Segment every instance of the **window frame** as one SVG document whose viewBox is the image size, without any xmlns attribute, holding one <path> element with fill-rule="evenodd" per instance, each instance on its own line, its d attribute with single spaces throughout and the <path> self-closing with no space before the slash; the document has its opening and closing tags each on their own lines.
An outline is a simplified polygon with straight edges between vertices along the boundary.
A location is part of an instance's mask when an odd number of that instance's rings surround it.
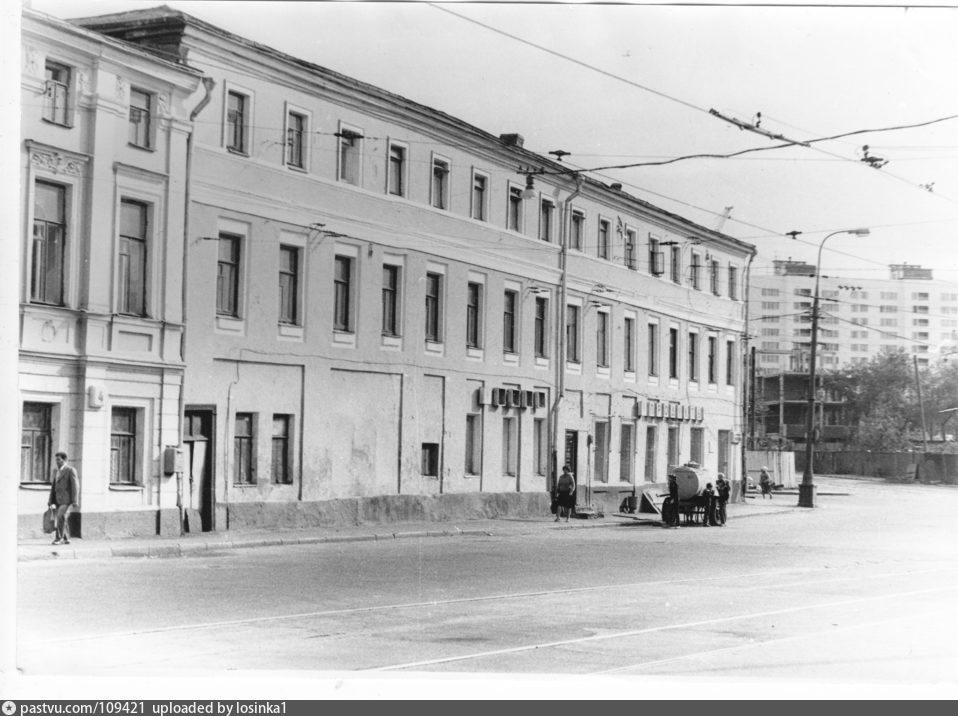
<svg viewBox="0 0 958 716">
<path fill-rule="evenodd" d="M 676 326 L 669 326 L 669 379 L 676 381 L 679 377 L 679 328 Z"/>
<path fill-rule="evenodd" d="M 129 127 L 128 140 L 128 145 L 141 149 L 148 150 L 154 150 L 154 125 L 153 116 L 156 94 L 140 87 L 131 86 L 129 92 L 129 112 L 128 123 Z M 140 142 L 139 121 L 134 122 L 134 113 L 139 113 L 141 117 L 145 115 L 145 126 L 142 130 L 142 138 Z M 134 106 L 134 94 L 142 96 L 145 100 L 146 107 Z"/>
<path fill-rule="evenodd" d="M 611 220 L 600 216 L 598 219 L 597 242 L 597 257 L 608 261 L 610 253 L 611 229 Z"/>
<path fill-rule="evenodd" d="M 624 342 L 623 359 L 623 372 L 635 374 L 636 370 L 636 355 L 635 334 L 636 316 L 628 315 L 623 318 L 623 338 Z"/>
<path fill-rule="evenodd" d="M 583 251 L 583 245 L 586 233 L 586 216 L 584 210 L 573 208 L 571 212 L 570 225 L 570 244 L 569 248 L 579 251 Z"/>
<path fill-rule="evenodd" d="M 673 283 L 681 285 L 681 246 L 677 245 L 672 245 L 670 248 L 670 277 Z"/>
<path fill-rule="evenodd" d="M 338 139 L 337 148 L 337 181 L 361 188 L 363 181 L 364 132 L 360 128 L 340 123 L 339 129 L 336 135 Z"/>
<path fill-rule="evenodd" d="M 701 270 L 703 266 L 701 262 L 702 257 L 701 253 L 694 251 L 691 252 L 690 273 L 690 277 L 691 287 L 695 290 L 701 290 Z"/>
<path fill-rule="evenodd" d="M 72 93 L 75 68 L 65 63 L 47 58 L 44 64 L 44 102 L 42 116 L 43 121 L 66 128 L 73 128 L 73 108 Z M 65 80 L 47 76 L 50 74 L 56 74 L 57 70 L 66 74 Z M 57 103 L 62 97 L 62 105 Z"/>
<path fill-rule="evenodd" d="M 636 230 L 626 226 L 624 233 L 623 257 L 625 266 L 631 270 L 637 270 L 637 263 L 636 250 L 638 234 Z"/>
<path fill-rule="evenodd" d="M 581 306 L 577 304 L 567 302 L 565 313 L 564 329 L 566 333 L 566 338 L 565 343 L 566 349 L 565 362 L 577 365 L 581 365 L 582 360 L 581 353 L 581 343 L 580 336 L 582 328 L 582 313 Z"/>
<path fill-rule="evenodd" d="M 545 197 L 540 197 L 539 208 L 539 240 L 549 243 L 553 243 L 555 238 L 554 234 L 555 228 L 556 205 L 553 200 Z"/>
<path fill-rule="evenodd" d="M 728 295 L 729 300 L 738 300 L 738 268 L 735 264 L 729 263 L 727 268 L 728 272 Z"/>
<path fill-rule="evenodd" d="M 301 247 L 287 244 L 279 244 L 279 309 L 278 322 L 283 325 L 298 326 L 302 325 L 302 319 L 299 300 L 300 290 L 301 261 L 302 251 Z M 285 255 L 292 256 L 292 268 L 286 268 L 283 259 Z M 284 302 L 284 277 L 286 278 L 285 287 L 286 300 Z"/>
<path fill-rule="evenodd" d="M 482 443 L 482 413 L 466 413 L 466 430 L 464 444 L 464 475 L 469 476 L 478 476 L 482 474 L 482 458 L 483 454 Z"/>
<path fill-rule="evenodd" d="M 124 194 L 119 197 L 118 207 L 117 236 L 116 311 L 119 315 L 146 317 L 150 316 L 151 251 L 153 228 L 153 203 Z M 124 233 L 124 205 L 135 206 L 142 210 L 141 237 Z M 135 268 L 133 264 L 132 247 L 137 247 L 142 257 Z M 138 291 L 133 279 L 133 268 L 138 269 L 141 287 Z M 128 268 L 124 271 L 124 257 L 127 257 Z"/>
<path fill-rule="evenodd" d="M 407 199 L 408 193 L 409 149 L 408 144 L 390 139 L 387 145 L 386 191 L 388 195 Z"/>
<path fill-rule="evenodd" d="M 692 383 L 698 383 L 700 378 L 700 366 L 699 341 L 700 335 L 698 330 L 690 330 L 687 334 L 687 357 L 688 381 Z"/>
<path fill-rule="evenodd" d="M 452 163 L 449 158 L 433 153 L 431 161 L 430 190 L 430 205 L 434 208 L 446 211 L 450 209 L 450 184 Z M 442 168 L 441 179 L 437 187 L 437 168 Z"/>
<path fill-rule="evenodd" d="M 231 477 L 233 486 L 248 486 L 257 484 L 256 467 L 256 413 L 250 412 L 235 412 L 233 422 L 233 440 Z M 241 421 L 248 424 L 249 428 L 248 434 L 239 434 L 239 428 Z M 244 472 L 244 462 L 246 468 Z"/>
<path fill-rule="evenodd" d="M 239 286 L 241 273 L 243 246 L 243 236 L 229 231 L 219 230 L 217 240 L 217 265 L 215 315 L 231 318 L 240 318 Z M 221 251 L 224 240 L 232 243 L 234 249 L 233 256 L 230 260 L 224 260 Z M 224 279 L 224 267 L 229 268 L 226 273 L 228 279 Z M 227 284 L 225 288 L 221 286 L 221 282 Z M 227 290 L 231 295 L 226 295 Z"/>
<path fill-rule="evenodd" d="M 32 232 L 30 240 L 30 256 L 31 264 L 29 282 L 29 302 L 35 304 L 62 306 L 65 304 L 67 243 L 69 232 L 69 199 L 71 186 L 36 178 L 33 183 L 33 203 Z M 60 222 L 56 222 L 37 218 L 39 185 L 55 188 Z M 52 293 L 48 288 L 50 270 L 46 258 L 50 253 L 56 253 L 55 279 L 56 287 Z M 55 240 L 53 252 L 47 249 L 50 243 L 47 235 L 51 226 L 59 228 L 59 237 Z M 38 226 L 42 221 L 43 229 L 42 248 L 38 241 Z M 42 262 L 37 260 L 41 254 L 45 258 Z"/>
<path fill-rule="evenodd" d="M 223 146 L 228 152 L 242 156 L 251 156 L 252 141 L 253 95 L 250 91 L 227 82 L 224 88 Z M 242 99 L 242 110 L 234 110 L 231 106 L 231 101 L 234 97 Z M 236 121 L 236 112 L 240 112 L 240 123 Z"/>
<path fill-rule="evenodd" d="M 444 343 L 443 318 L 443 296 L 445 280 L 445 275 L 437 271 L 427 270 L 425 278 L 424 293 L 425 341 L 432 344 L 440 344 Z"/>
<path fill-rule="evenodd" d="M 489 218 L 489 210 L 490 178 L 488 174 L 473 167 L 471 174 L 470 185 L 470 218 L 477 221 L 488 222 Z"/>
<path fill-rule="evenodd" d="M 507 190 L 506 225 L 507 230 L 523 233 L 524 229 L 524 200 L 522 196 L 523 188 L 513 183 L 509 183 Z"/>
<path fill-rule="evenodd" d="M 710 385 L 717 385 L 718 379 L 718 335 L 709 334 L 707 337 L 707 353 L 706 370 L 707 383 Z"/>
<path fill-rule="evenodd" d="M 549 357 L 549 297 L 536 295 L 534 302 L 534 331 L 533 340 L 535 357 L 544 359 Z M 541 313 L 540 306 L 542 307 Z"/>
<path fill-rule="evenodd" d="M 138 486 L 142 484 L 140 468 L 141 447 L 141 430 L 142 410 L 135 407 L 115 405 L 110 408 L 110 465 L 109 486 Z M 126 416 L 130 418 L 131 428 L 123 431 L 118 431 L 116 425 L 117 414 L 121 417 Z M 117 479 L 120 471 L 120 457 L 123 453 L 124 447 L 128 450 L 126 454 L 124 476 L 128 479 Z"/>
<path fill-rule="evenodd" d="M 382 269 L 381 302 L 382 311 L 381 336 L 399 338 L 402 334 L 401 316 L 402 292 L 402 278 L 403 266 L 388 262 L 383 262 Z M 391 277 L 389 282 L 387 276 Z"/>
<path fill-rule="evenodd" d="M 291 170 L 307 172 L 309 170 L 311 155 L 310 128 L 312 119 L 309 111 L 287 102 L 285 108 L 283 164 Z M 293 117 L 302 121 L 302 127 L 297 130 L 293 125 Z M 294 150 L 298 146 L 298 164 L 295 160 Z M 298 142 L 293 139 L 294 133 L 298 133 Z"/>
<path fill-rule="evenodd" d="M 478 350 L 483 349 L 483 325 L 484 283 L 469 280 L 467 284 L 466 291 L 466 347 Z"/>
<path fill-rule="evenodd" d="M 294 478 L 292 444 L 293 432 L 293 415 L 287 414 L 274 413 L 272 417 L 271 438 L 271 472 L 270 476 L 272 484 L 285 485 L 293 485 Z M 277 420 L 284 426 L 282 434 L 277 435 Z M 281 474 L 277 475 L 277 459 L 278 455 L 282 466 Z M 279 445 L 279 454 L 276 452 Z"/>
<path fill-rule="evenodd" d="M 709 276 L 711 293 L 716 296 L 720 296 L 719 261 L 713 258 L 709 262 Z"/>
<path fill-rule="evenodd" d="M 519 354 L 519 324 L 520 318 L 519 291 L 507 287 L 503 292 L 503 326 L 502 337 L 503 353 L 513 355 Z"/>
<path fill-rule="evenodd" d="M 609 369 L 611 364 L 610 333 L 611 312 L 608 310 L 598 310 L 596 313 L 596 367 L 602 369 Z"/>
<path fill-rule="evenodd" d="M 20 417 L 21 441 L 20 450 L 20 470 L 19 481 L 21 485 L 47 485 L 52 482 L 53 450 L 58 404 L 39 400 L 25 400 L 21 402 Z M 42 423 L 39 427 L 27 426 L 27 416 L 28 406 L 38 406 Z M 25 448 L 30 456 L 27 460 L 24 456 Z M 29 432 L 30 437 L 28 443 L 24 439 Z M 30 479 L 23 479 L 27 474 Z M 38 474 L 41 479 L 36 479 Z M 29 470 L 24 470 L 29 466 Z"/>
<path fill-rule="evenodd" d="M 337 252 L 334 256 L 333 285 L 334 290 L 333 305 L 333 329 L 335 333 L 350 334 L 355 334 L 355 325 L 354 316 L 355 310 L 353 293 L 355 289 L 355 269 L 357 260 L 355 256 Z"/>
<path fill-rule="evenodd" d="M 649 378 L 657 378 L 659 375 L 659 351 L 658 340 L 659 322 L 650 320 L 647 324 L 647 369 Z"/>
</svg>

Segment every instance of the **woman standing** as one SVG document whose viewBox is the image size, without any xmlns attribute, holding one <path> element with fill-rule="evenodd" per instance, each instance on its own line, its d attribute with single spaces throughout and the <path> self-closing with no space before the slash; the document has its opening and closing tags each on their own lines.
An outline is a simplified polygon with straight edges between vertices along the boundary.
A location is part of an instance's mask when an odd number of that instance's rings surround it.
<svg viewBox="0 0 958 716">
<path fill-rule="evenodd" d="M 763 499 L 765 499 L 766 495 L 772 500 L 771 487 L 771 481 L 767 467 L 762 467 L 760 473 L 760 486 Z"/>
<path fill-rule="evenodd" d="M 576 484 L 569 465 L 564 465 L 562 473 L 557 480 L 556 485 L 556 498 L 557 508 L 555 521 L 559 521 L 560 517 L 564 514 L 567 522 L 575 507 L 576 499 Z"/>
</svg>

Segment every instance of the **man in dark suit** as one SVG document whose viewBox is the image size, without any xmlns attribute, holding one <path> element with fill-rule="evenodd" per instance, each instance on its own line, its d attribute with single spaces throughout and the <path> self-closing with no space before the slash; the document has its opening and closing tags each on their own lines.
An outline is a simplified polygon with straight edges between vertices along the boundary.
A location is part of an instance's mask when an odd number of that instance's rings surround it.
<svg viewBox="0 0 958 716">
<path fill-rule="evenodd" d="M 66 453 L 61 451 L 56 453 L 55 458 L 58 469 L 51 488 L 48 506 L 56 511 L 56 535 L 52 544 L 69 544 L 68 514 L 71 508 L 76 507 L 78 499 L 78 479 L 76 470 L 67 463 L 68 457 Z"/>
</svg>

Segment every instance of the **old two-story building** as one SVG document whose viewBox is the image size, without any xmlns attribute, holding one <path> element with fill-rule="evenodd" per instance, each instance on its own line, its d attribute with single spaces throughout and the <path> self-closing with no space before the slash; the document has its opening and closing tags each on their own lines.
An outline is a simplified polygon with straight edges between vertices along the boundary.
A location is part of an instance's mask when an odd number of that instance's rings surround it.
<svg viewBox="0 0 958 716">
<path fill-rule="evenodd" d="M 156 532 L 158 508 L 175 505 L 175 486 L 162 467 L 163 448 L 180 444 L 179 411 L 183 372 L 183 237 L 186 215 L 186 164 L 192 97 L 202 82 L 198 71 L 97 33 L 27 10 L 22 21 L 20 200 L 22 222 L 19 245 L 19 413 L 20 433 L 19 506 L 21 533 L 37 530 L 48 499 L 55 452 L 64 451 L 81 470 L 80 513 L 84 535 L 124 530 Z"/>
<path fill-rule="evenodd" d="M 547 490 L 556 468 L 568 461 L 579 480 L 579 502 L 612 508 L 635 489 L 665 478 L 669 466 L 693 461 L 741 480 L 741 456 L 745 267 L 755 251 L 750 245 L 700 226 L 527 150 L 518 133 L 490 134 L 449 115 L 232 34 L 181 12 L 160 8 L 78 20 L 77 24 L 173 61 L 205 78 L 193 114 L 183 275 L 185 368 L 182 414 L 184 502 L 192 530 L 396 518 L 548 511 Z"/>
</svg>

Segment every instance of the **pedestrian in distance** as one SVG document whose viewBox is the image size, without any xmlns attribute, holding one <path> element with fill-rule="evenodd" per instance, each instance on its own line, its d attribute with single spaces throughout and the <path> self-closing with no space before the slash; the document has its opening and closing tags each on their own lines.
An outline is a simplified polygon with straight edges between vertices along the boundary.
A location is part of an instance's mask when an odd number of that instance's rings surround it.
<svg viewBox="0 0 958 716">
<path fill-rule="evenodd" d="M 63 451 L 55 453 L 55 459 L 57 466 L 57 471 L 52 484 L 47 508 L 55 511 L 55 538 L 51 544 L 69 544 L 70 540 L 68 521 L 69 510 L 77 506 L 78 496 L 78 479 L 76 470 L 68 462 L 68 455 Z"/>
<path fill-rule="evenodd" d="M 559 521 L 561 516 L 565 515 L 565 520 L 568 521 L 574 510 L 576 502 L 576 482 L 569 465 L 564 465 L 561 475 L 558 478 L 556 484 L 556 498 L 557 508 L 555 521 Z"/>
<path fill-rule="evenodd" d="M 730 486 L 723 473 L 719 473 L 716 483 L 716 521 L 719 526 L 725 526 L 727 519 L 727 504 L 730 498 Z"/>
<path fill-rule="evenodd" d="M 767 467 L 762 467 L 760 473 L 760 485 L 763 501 L 767 495 L 769 499 L 772 499 L 771 488 L 771 479 Z"/>
<path fill-rule="evenodd" d="M 663 506 L 663 509 L 666 525 L 675 528 L 680 528 L 679 491 L 677 479 L 674 474 L 669 474 L 668 479 L 668 493 L 667 504 Z"/>
<path fill-rule="evenodd" d="M 703 526 L 715 526 L 715 492 L 712 483 L 707 483 L 702 493 L 701 498 L 703 502 L 704 509 L 703 518 Z"/>
</svg>

